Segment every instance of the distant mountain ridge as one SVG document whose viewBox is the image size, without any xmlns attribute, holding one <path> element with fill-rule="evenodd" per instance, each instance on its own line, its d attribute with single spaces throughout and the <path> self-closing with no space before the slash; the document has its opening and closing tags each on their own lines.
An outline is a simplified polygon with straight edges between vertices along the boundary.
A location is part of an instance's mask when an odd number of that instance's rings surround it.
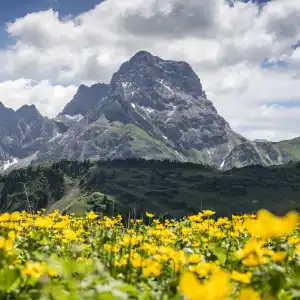
<svg viewBox="0 0 300 300">
<path fill-rule="evenodd" d="M 24 106 L 15 112 L 0 105 L 0 116 L 3 124 L 0 137 L 0 160 L 4 166 L 14 162 L 14 166 L 19 167 L 15 161 L 30 163 L 41 163 L 67 159 L 72 160 L 125 158 L 167 159 L 211 165 L 224 170 L 254 164 L 268 165 L 279 164 L 300 159 L 300 145 L 287 141 L 275 143 L 262 140 L 251 141 L 232 130 L 227 121 L 220 116 L 210 100 L 208 100 L 199 78 L 188 63 L 180 61 L 164 60 L 145 51 L 139 51 L 130 59 L 121 65 L 118 71 L 114 73 L 109 84 L 96 84 L 89 87 L 81 85 L 73 98 L 53 120 L 42 117 L 34 106 Z M 13 139 L 17 146 L 12 147 L 9 139 Z M 17 135 L 23 138 L 13 138 Z"/>
</svg>

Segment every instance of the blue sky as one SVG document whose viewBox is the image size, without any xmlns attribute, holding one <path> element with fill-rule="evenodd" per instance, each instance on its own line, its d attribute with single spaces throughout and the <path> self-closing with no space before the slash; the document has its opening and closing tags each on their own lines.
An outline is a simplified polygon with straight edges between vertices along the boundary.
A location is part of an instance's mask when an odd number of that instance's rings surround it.
<svg viewBox="0 0 300 300">
<path fill-rule="evenodd" d="M 6 25 L 5 24 L 14 20 L 17 18 L 21 18 L 27 14 L 44 10 L 52 9 L 59 12 L 60 17 L 71 15 L 75 16 L 81 13 L 89 10 L 95 7 L 95 5 L 99 4 L 102 0 L 25 0 L 5 0 L 0 3 L 0 48 L 8 44 L 11 44 L 14 40 L 10 39 L 5 30 Z M 260 4 L 264 4 L 270 0 L 252 0 L 254 2 Z M 251 0 L 240 0 L 246 2 Z"/>
<path fill-rule="evenodd" d="M 44 10 L 47 10 L 51 8 L 56 11 L 58 11 L 61 17 L 71 15 L 77 15 L 83 12 L 91 9 L 101 1 L 97 0 L 24 0 L 3 0 L 0 4 L 0 47 L 4 47 L 6 45 L 11 42 L 6 32 L 5 27 L 7 22 L 11 22 L 17 18 L 23 17 L 27 14 Z"/>
<path fill-rule="evenodd" d="M 119 68 L 121 64 L 141 49 L 146 50 L 165 59 L 183 60 L 188 62 L 198 75 L 209 98 L 234 129 L 251 139 L 262 138 L 278 140 L 300 135 L 300 0 L 294 0 L 187 0 L 106 0 L 100 4 L 100 0 L 2 0 L 0 4 L 0 100 L 8 107 L 17 108 L 24 104 L 35 104 L 42 113 L 50 117 L 55 116 L 73 96 L 80 84 L 90 85 L 97 82 L 109 82 L 113 73 Z M 228 2 L 234 3 L 231 8 Z"/>
</svg>

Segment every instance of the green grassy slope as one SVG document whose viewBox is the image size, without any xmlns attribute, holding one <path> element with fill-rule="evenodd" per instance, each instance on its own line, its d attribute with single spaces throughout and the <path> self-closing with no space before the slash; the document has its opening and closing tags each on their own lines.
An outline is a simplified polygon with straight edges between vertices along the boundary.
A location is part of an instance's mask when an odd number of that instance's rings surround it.
<svg viewBox="0 0 300 300">
<path fill-rule="evenodd" d="M 276 144 L 281 151 L 286 153 L 292 157 L 293 157 L 298 160 L 300 160 L 300 139 L 299 137 L 293 139 L 281 141 L 277 143 Z"/>
<path fill-rule="evenodd" d="M 126 161 L 96 162 L 91 163 L 69 162 L 65 161 L 50 165 L 13 172 L 0 179 L 1 194 L 8 194 L 6 203 L 2 195 L 0 205 L 2 211 L 8 211 L 26 208 L 26 198 L 20 184 L 13 183 L 21 178 L 26 184 L 32 205 L 36 210 L 45 207 L 49 210 L 58 209 L 63 212 L 83 215 L 86 211 L 91 209 L 108 214 L 115 212 L 140 214 L 146 211 L 150 211 L 159 215 L 167 213 L 174 218 L 197 212 L 202 209 L 214 209 L 220 215 L 230 215 L 234 213 L 254 212 L 261 208 L 266 208 L 274 212 L 282 214 L 291 209 L 300 209 L 300 169 L 297 164 L 269 167 L 254 166 L 222 172 L 205 166 L 183 163 L 135 160 L 124 160 Z M 4 191 L 4 186 L 8 187 L 8 193 Z M 40 192 L 47 193 L 47 197 Z M 22 172 L 22 177 L 17 173 Z"/>
</svg>

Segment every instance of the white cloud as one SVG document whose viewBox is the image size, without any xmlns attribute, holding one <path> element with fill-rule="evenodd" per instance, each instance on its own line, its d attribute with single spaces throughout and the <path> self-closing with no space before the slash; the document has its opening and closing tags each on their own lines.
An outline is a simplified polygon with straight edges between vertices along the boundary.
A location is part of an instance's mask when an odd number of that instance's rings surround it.
<svg viewBox="0 0 300 300">
<path fill-rule="evenodd" d="M 300 56 L 300 48 L 294 49 L 290 46 L 300 40 L 300 0 L 273 0 L 260 9 L 250 1 L 246 3 L 236 1 L 232 9 L 223 0 L 187 0 L 183 2 L 179 0 L 106 0 L 93 9 L 74 18 L 60 19 L 59 14 L 51 10 L 29 14 L 8 24 L 6 29 L 10 35 L 16 38 L 16 44 L 0 52 L 0 63 L 3 67 L 0 71 L 0 93 L 5 94 L 3 103 L 13 102 L 15 106 L 26 103 L 34 103 L 41 107 L 44 113 L 52 115 L 71 98 L 76 86 L 82 83 L 108 82 L 121 63 L 128 59 L 136 52 L 142 49 L 166 59 L 186 60 L 198 74 L 209 97 L 223 116 L 227 119 L 234 129 L 251 138 L 262 138 L 269 137 L 276 139 L 299 135 L 298 109 L 285 108 L 284 102 L 300 100 L 299 76 Z M 290 63 L 285 69 L 262 70 L 260 66 L 265 58 L 275 61 L 281 59 Z M 268 106 L 262 109 L 266 103 L 277 103 L 281 105 L 272 109 Z M 28 81 L 20 78 L 28 78 L 36 82 L 33 84 L 19 84 Z M 3 90 L 11 85 L 9 98 Z M 62 91 L 60 96 L 54 95 L 57 90 Z M 54 108 L 49 107 L 48 103 L 52 103 Z M 19 95 L 15 90 L 25 95 Z M 294 123 L 288 122 L 292 119 Z M 48 88 L 38 88 L 44 86 Z"/>
<path fill-rule="evenodd" d="M 20 79 L 13 81 L 8 81 L 0 82 L 0 97 L 1 101 L 5 106 L 16 109 L 20 107 L 25 104 L 35 104 L 42 114 L 53 117 L 57 114 L 57 112 L 61 111 L 65 104 L 72 98 L 76 91 L 76 87 L 71 85 L 71 86 L 66 87 L 59 85 L 53 86 L 49 81 L 45 80 L 38 82 L 34 82 L 33 80 L 25 79 Z"/>
</svg>

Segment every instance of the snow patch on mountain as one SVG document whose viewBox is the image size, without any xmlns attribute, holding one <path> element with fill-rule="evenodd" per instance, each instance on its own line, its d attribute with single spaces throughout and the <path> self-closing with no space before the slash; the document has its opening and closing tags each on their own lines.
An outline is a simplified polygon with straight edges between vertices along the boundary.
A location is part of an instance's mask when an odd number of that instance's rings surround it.
<svg viewBox="0 0 300 300">
<path fill-rule="evenodd" d="M 18 164 L 18 159 L 16 158 L 11 159 L 13 160 L 8 160 L 4 162 L 3 166 L 3 170 L 5 171 L 11 167 L 12 166 L 16 164 L 17 162 Z"/>
<path fill-rule="evenodd" d="M 73 120 L 77 122 L 81 121 L 84 117 L 83 115 L 79 114 L 73 116 L 67 115 L 65 115 L 65 117 L 71 120 Z"/>
<path fill-rule="evenodd" d="M 168 86 L 165 84 L 164 85 L 164 81 L 162 78 L 160 81 L 156 81 L 159 82 L 167 91 L 172 92 L 172 89 Z"/>
<path fill-rule="evenodd" d="M 220 165 L 219 168 L 222 169 L 223 168 L 225 163 L 225 158 Z"/>
<path fill-rule="evenodd" d="M 49 142 L 53 142 L 54 141 L 61 136 L 62 136 L 62 133 L 55 133 L 57 134 L 48 141 Z"/>
<path fill-rule="evenodd" d="M 142 110 L 143 109 L 146 113 L 152 114 L 150 113 L 153 113 L 154 109 L 149 107 L 140 106 Z"/>
</svg>

